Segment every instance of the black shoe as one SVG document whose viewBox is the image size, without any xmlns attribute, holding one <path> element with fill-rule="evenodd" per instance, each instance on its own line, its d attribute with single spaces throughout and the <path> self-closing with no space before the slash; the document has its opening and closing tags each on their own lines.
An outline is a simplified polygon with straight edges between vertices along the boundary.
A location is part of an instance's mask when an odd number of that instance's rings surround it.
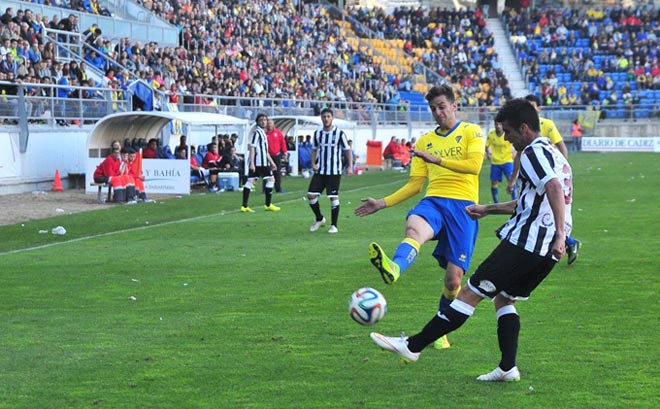
<svg viewBox="0 0 660 409">
<path fill-rule="evenodd" d="M 572 265 L 576 260 L 578 256 L 578 252 L 581 244 L 579 240 L 575 240 L 575 242 L 573 245 L 569 245 L 567 248 L 568 260 L 567 259 L 568 265 Z"/>
</svg>

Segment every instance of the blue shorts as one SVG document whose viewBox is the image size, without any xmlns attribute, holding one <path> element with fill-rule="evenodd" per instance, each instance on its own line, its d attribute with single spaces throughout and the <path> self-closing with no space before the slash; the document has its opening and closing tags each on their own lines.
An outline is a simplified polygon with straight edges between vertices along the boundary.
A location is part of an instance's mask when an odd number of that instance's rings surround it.
<svg viewBox="0 0 660 409">
<path fill-rule="evenodd" d="M 513 162 L 497 165 L 491 165 L 490 176 L 490 180 L 500 182 L 503 174 L 505 175 L 507 180 L 510 179 L 513 171 Z"/>
<path fill-rule="evenodd" d="M 433 230 L 434 234 L 433 240 L 437 240 L 437 244 L 433 254 L 442 268 L 447 269 L 447 262 L 450 262 L 462 268 L 464 272 L 468 271 L 477 238 L 478 228 L 478 221 L 470 219 L 465 210 L 466 206 L 475 204 L 471 201 L 436 197 L 424 197 L 406 216 L 416 215 L 424 218 Z"/>
</svg>

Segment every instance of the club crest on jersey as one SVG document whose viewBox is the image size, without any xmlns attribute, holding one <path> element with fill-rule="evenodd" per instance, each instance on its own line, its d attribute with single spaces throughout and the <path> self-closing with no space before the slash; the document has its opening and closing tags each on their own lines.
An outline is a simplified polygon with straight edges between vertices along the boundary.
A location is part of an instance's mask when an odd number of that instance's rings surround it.
<svg viewBox="0 0 660 409">
<path fill-rule="evenodd" d="M 433 145 L 430 141 L 428 144 L 427 142 L 426 149 L 426 150 L 430 150 L 433 146 Z"/>
<path fill-rule="evenodd" d="M 541 220 L 541 224 L 545 227 L 550 227 L 554 224 L 554 220 L 553 215 L 549 213 L 546 213 L 542 215 Z"/>
<path fill-rule="evenodd" d="M 456 143 L 460 143 L 461 139 L 462 139 L 462 135 L 458 135 L 457 137 L 456 135 L 455 141 L 456 139 Z"/>
</svg>

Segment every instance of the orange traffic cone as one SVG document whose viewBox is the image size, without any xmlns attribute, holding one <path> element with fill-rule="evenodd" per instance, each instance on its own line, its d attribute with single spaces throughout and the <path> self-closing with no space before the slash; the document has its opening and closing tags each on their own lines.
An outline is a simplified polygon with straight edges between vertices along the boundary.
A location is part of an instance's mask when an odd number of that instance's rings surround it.
<svg viewBox="0 0 660 409">
<path fill-rule="evenodd" d="M 56 170 L 55 175 L 54 183 L 52 189 L 50 190 L 55 191 L 64 191 L 61 181 L 59 170 Z"/>
</svg>

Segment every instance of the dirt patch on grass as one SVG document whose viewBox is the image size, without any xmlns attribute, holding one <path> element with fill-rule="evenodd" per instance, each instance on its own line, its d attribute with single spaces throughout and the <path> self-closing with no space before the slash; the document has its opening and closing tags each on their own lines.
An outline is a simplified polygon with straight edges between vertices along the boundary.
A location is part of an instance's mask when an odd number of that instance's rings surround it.
<svg viewBox="0 0 660 409">
<path fill-rule="evenodd" d="M 116 204 L 102 204 L 98 202 L 96 194 L 87 194 L 82 190 L 66 190 L 62 192 L 40 191 L 36 191 L 29 193 L 9 195 L 0 195 L 0 225 L 10 225 L 20 223 L 25 221 L 41 219 L 66 214 L 70 214 L 106 208 L 109 206 L 116 206 Z M 172 195 L 150 195 L 150 198 L 157 200 L 164 200 Z"/>
</svg>

